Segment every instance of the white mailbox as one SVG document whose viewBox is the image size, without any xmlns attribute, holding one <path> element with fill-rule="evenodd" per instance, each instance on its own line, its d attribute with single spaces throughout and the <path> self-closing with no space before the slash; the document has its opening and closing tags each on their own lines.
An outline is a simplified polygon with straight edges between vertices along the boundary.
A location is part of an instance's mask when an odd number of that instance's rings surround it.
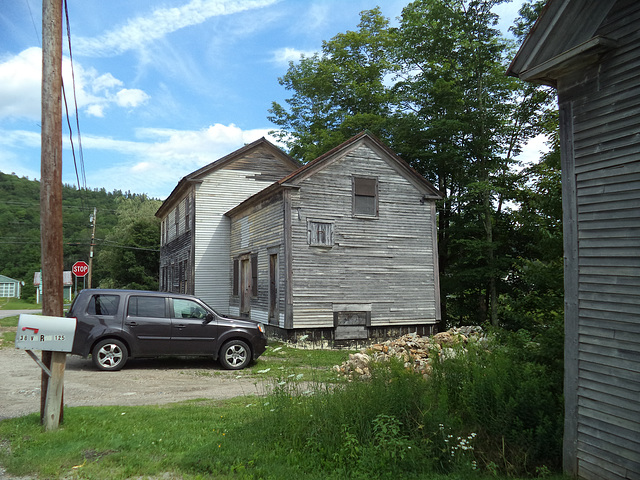
<svg viewBox="0 0 640 480">
<path fill-rule="evenodd" d="M 71 352 L 75 334 L 77 318 L 44 316 L 25 314 L 20 314 L 15 342 L 15 347 L 20 349 L 62 352 Z"/>
</svg>

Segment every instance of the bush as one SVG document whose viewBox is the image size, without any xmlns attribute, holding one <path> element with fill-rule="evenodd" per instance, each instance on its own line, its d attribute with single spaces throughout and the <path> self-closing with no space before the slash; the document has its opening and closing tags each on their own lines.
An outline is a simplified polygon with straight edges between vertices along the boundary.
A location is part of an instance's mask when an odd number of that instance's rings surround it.
<svg viewBox="0 0 640 480">
<path fill-rule="evenodd" d="M 449 417 L 477 433 L 475 456 L 482 467 L 492 466 L 511 474 L 528 474 L 544 466 L 559 470 L 561 463 L 561 446 L 563 423 L 562 369 L 542 353 L 548 348 L 536 342 L 523 340 L 523 333 L 507 335 L 506 343 L 495 343 L 489 351 L 470 344 L 468 354 L 455 355 L 435 365 L 431 381 L 432 393 L 439 409 L 446 410 Z"/>
<path fill-rule="evenodd" d="M 547 357 L 558 348 L 534 341 L 528 332 L 502 332 L 487 348 L 471 342 L 464 351 L 462 345 L 433 364 L 433 373 L 428 380 L 406 369 L 400 361 L 392 361 L 372 365 L 372 378 L 326 387 L 319 384 L 312 388 L 285 380 L 279 382 L 266 399 L 260 415 L 243 433 L 257 445 L 270 438 L 259 457 L 285 456 L 302 471 L 325 472 L 327 478 L 396 478 L 401 475 L 416 478 L 416 472 L 441 473 L 471 474 L 475 470 L 523 475 L 560 468 L 563 417 L 562 373 L 556 371 L 560 363 Z"/>
</svg>

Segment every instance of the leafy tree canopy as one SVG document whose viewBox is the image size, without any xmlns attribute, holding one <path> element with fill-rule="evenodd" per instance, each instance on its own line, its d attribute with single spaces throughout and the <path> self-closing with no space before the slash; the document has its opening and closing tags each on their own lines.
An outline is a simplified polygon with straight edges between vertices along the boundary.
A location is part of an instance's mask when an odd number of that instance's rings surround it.
<svg viewBox="0 0 640 480">
<path fill-rule="evenodd" d="M 549 134 L 557 128 L 553 90 L 525 84 L 504 74 L 516 49 L 514 43 L 500 35 L 494 8 L 505 0 L 414 0 L 404 8 L 397 27 L 392 27 L 379 8 L 362 12 L 358 30 L 339 34 L 323 44 L 321 52 L 291 64 L 280 82 L 292 95 L 284 106 L 274 102 L 269 117 L 280 129 L 276 132 L 287 144 L 293 157 L 309 161 L 366 128 L 380 137 L 438 188 L 445 198 L 438 206 L 438 235 L 443 317 L 450 323 L 500 323 L 500 302 L 522 286 L 509 280 L 523 267 L 522 259 L 539 260 L 542 252 L 529 247 L 540 242 L 538 223 L 546 222 L 554 247 L 546 252 L 557 252 L 558 209 L 543 207 L 541 188 L 547 181 L 549 189 L 558 184 L 557 172 L 542 165 L 524 173 L 517 157 L 528 140 L 542 133 Z M 514 28 L 517 35 L 524 36 L 537 16 L 541 2 L 526 3 Z M 558 257 L 549 255 L 543 261 L 556 262 Z M 554 218 L 542 217 L 542 209 Z"/>
</svg>

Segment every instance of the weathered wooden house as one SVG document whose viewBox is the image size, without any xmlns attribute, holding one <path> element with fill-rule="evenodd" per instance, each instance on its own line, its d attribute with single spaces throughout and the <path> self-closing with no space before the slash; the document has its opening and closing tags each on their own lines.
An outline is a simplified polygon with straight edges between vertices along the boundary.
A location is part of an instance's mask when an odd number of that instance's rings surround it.
<svg viewBox="0 0 640 480">
<path fill-rule="evenodd" d="M 195 293 L 211 303 L 211 282 L 204 290 L 198 287 L 199 278 L 210 276 L 226 277 L 227 291 L 214 293 L 221 302 L 211 304 L 237 315 L 249 317 L 271 326 L 273 330 L 289 337 L 306 334 L 333 340 L 360 339 L 402 332 L 431 333 L 440 319 L 435 202 L 440 196 L 433 186 L 372 135 L 362 133 L 315 160 L 295 170 L 291 170 L 248 198 L 225 201 L 226 209 L 212 212 L 208 202 L 200 214 L 225 227 L 220 237 L 208 239 L 209 248 L 227 256 L 227 265 L 195 264 Z M 164 221 L 171 222 L 172 214 L 163 206 L 158 213 Z M 167 266 L 168 255 L 162 253 L 161 263 Z M 203 180 L 209 174 L 202 172 L 195 177 Z M 199 238 L 195 237 L 192 248 L 198 248 Z M 163 281 L 163 288 L 170 289 L 172 283 Z M 169 237 L 163 233 L 163 245 Z"/>
<path fill-rule="evenodd" d="M 440 196 L 431 184 L 370 134 L 362 133 L 294 172 L 227 212 L 231 222 L 231 256 L 233 260 L 233 290 L 230 304 L 232 313 L 247 315 L 289 332 L 293 330 L 318 333 L 336 340 L 365 338 L 396 332 L 416 331 L 425 334 L 431 333 L 440 316 L 436 241 L 435 202 Z"/>
<path fill-rule="evenodd" d="M 564 222 L 565 273 L 565 409 L 564 468 L 571 475 L 589 479 L 640 479 L 640 2 L 633 0 L 550 0 L 509 68 L 509 73 L 524 80 L 552 86 L 557 89 L 560 113 Z"/>
<path fill-rule="evenodd" d="M 231 291 L 229 244 L 230 235 L 229 220 L 224 213 L 242 201 L 298 168 L 298 163 L 268 141 L 262 138 L 182 178 L 169 196 L 163 203 L 155 215 L 161 219 L 160 286 L 161 291 L 169 291 L 196 295 L 223 314 L 228 314 Z"/>
</svg>

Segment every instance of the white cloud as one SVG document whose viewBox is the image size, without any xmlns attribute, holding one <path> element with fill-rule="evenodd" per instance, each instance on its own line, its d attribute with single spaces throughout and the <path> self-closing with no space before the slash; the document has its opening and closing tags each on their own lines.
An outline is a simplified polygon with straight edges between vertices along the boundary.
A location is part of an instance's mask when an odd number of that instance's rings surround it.
<svg viewBox="0 0 640 480">
<path fill-rule="evenodd" d="M 169 129 L 143 128 L 136 131 L 136 141 L 126 141 L 88 135 L 83 135 L 83 148 L 85 152 L 85 158 L 98 155 L 99 151 L 109 157 L 121 159 L 115 164 L 101 162 L 99 166 L 86 167 L 88 184 L 103 187 L 110 191 L 116 189 L 127 191 L 144 192 L 156 197 L 166 197 L 182 177 L 232 152 L 246 144 L 268 135 L 268 129 L 243 130 L 234 124 L 227 125 L 215 124 L 198 131 Z M 275 143 L 273 138 L 268 139 Z"/>
<path fill-rule="evenodd" d="M 150 97 L 144 91 L 137 89 L 122 89 L 116 93 L 115 100 L 117 105 L 123 107 L 136 107 L 146 102 Z"/>
<path fill-rule="evenodd" d="M 317 52 L 310 51 L 306 51 L 293 48 L 289 47 L 285 47 L 274 51 L 272 61 L 279 65 L 288 66 L 290 61 L 296 62 L 300 60 L 301 56 L 309 57 L 313 56 Z"/>
<path fill-rule="evenodd" d="M 300 16 L 299 20 L 294 27 L 294 29 L 300 32 L 307 32 L 321 29 L 330 23 L 331 9 L 330 5 L 325 3 L 320 3 L 312 2 L 306 12 Z"/>
<path fill-rule="evenodd" d="M 90 116 L 95 117 L 103 118 L 104 116 L 104 108 L 102 105 L 94 104 L 89 106 L 88 106 L 86 110 L 86 114 Z"/>
<path fill-rule="evenodd" d="M 139 107 L 149 99 L 149 95 L 139 89 L 122 88 L 124 84 L 110 73 L 99 73 L 95 68 L 85 68 L 75 60 L 73 76 L 69 57 L 64 57 L 62 67 L 63 79 L 67 100 L 70 106 L 70 112 L 73 112 L 73 89 L 74 85 L 79 108 L 94 117 L 104 117 L 106 109 L 111 105 L 127 108 Z M 37 47 L 32 47 L 0 62 L 0 118 L 22 118 L 39 121 L 41 108 L 41 88 L 42 50 Z"/>
<path fill-rule="evenodd" d="M 94 92 L 97 93 L 101 92 L 108 91 L 114 88 L 123 86 L 123 82 L 117 79 L 110 73 L 106 73 L 98 76 L 93 79 L 92 86 Z"/>
<path fill-rule="evenodd" d="M 34 47 L 25 50 L 0 64 L 0 117 L 20 117 L 34 119 L 40 119 L 41 76 L 42 62 L 41 48 Z"/>
<path fill-rule="evenodd" d="M 8 147 L 40 147 L 41 143 L 41 138 L 39 133 L 25 130 L 0 130 L 0 139 L 2 140 L 1 145 Z"/>
<path fill-rule="evenodd" d="M 548 140 L 547 136 L 543 134 L 540 134 L 532 138 L 523 146 L 521 153 L 515 158 L 522 163 L 523 168 L 539 162 L 543 154 L 547 153 L 550 149 L 547 144 Z"/>
<path fill-rule="evenodd" d="M 179 7 L 169 8 L 159 8 L 147 15 L 130 19 L 127 23 L 94 38 L 76 38 L 74 51 L 77 55 L 94 56 L 115 56 L 130 50 L 137 50 L 177 30 L 202 23 L 212 17 L 228 15 L 248 10 L 264 7 L 274 3 L 278 0 L 191 0 L 190 2 Z"/>
</svg>

